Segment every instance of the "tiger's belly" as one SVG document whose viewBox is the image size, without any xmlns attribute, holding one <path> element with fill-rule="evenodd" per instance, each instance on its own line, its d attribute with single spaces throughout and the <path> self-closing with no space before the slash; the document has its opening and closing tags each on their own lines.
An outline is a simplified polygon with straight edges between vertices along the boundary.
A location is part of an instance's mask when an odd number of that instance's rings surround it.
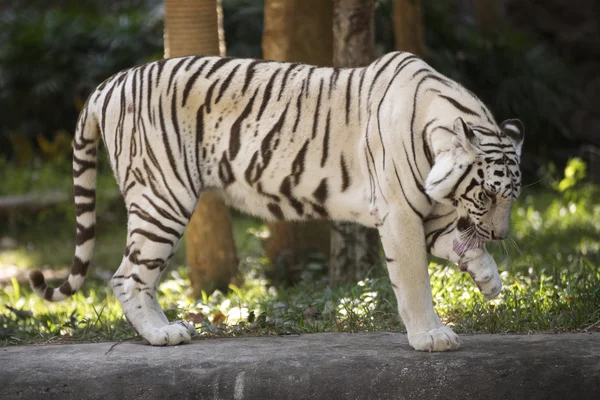
<svg viewBox="0 0 600 400">
<path fill-rule="evenodd" d="M 296 190 L 292 198 L 288 198 L 277 191 L 269 191 L 268 182 L 265 188 L 258 189 L 242 184 L 233 184 L 226 189 L 218 189 L 214 190 L 224 201 L 227 205 L 240 211 L 260 218 L 269 221 L 283 220 L 296 221 L 320 219 L 326 219 L 336 221 L 350 221 L 374 228 L 374 221 L 369 212 L 367 199 L 360 187 L 351 188 L 343 193 L 336 193 L 322 203 L 316 202 L 311 193 L 306 193 Z"/>
</svg>

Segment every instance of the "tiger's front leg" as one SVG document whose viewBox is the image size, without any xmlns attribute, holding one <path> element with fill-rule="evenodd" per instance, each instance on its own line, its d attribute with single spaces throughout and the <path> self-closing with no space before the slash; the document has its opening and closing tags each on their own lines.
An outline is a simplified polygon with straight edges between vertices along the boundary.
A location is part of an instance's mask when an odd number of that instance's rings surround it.
<svg viewBox="0 0 600 400">
<path fill-rule="evenodd" d="M 399 312 L 407 330 L 409 343 L 414 349 L 422 351 L 445 351 L 458 349 L 461 345 L 458 336 L 449 328 L 443 324 L 434 310 L 429 275 L 423 224 L 418 216 L 396 211 L 389 211 L 383 223 L 378 228 L 386 256 L 388 270 L 391 282 L 397 299 Z"/>
</svg>

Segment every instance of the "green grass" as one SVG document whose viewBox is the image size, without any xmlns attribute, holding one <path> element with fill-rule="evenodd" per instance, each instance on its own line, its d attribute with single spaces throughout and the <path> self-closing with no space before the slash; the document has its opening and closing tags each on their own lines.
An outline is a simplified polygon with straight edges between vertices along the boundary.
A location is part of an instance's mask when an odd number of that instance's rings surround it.
<svg viewBox="0 0 600 400">
<path fill-rule="evenodd" d="M 514 208 L 511 240 L 491 248 L 500 270 L 504 288 L 499 298 L 486 303 L 470 277 L 454 267 L 431 261 L 430 270 L 435 307 L 444 321 L 459 332 L 505 333 L 512 332 L 526 333 L 600 330 L 600 205 L 593 200 L 598 197 L 598 189 L 590 186 L 556 190 L 528 188 Z M 170 319 L 192 319 L 203 337 L 349 331 L 402 331 L 403 327 L 397 315 L 395 299 L 383 265 L 375 266 L 359 284 L 328 288 L 326 278 L 326 265 L 314 261 L 307 265 L 301 281 L 293 287 L 274 287 L 264 276 L 269 263 L 263 255 L 260 238 L 264 225 L 253 219 L 236 215 L 234 223 L 244 283 L 225 294 L 217 292 L 197 300 L 189 297 L 189 281 L 184 267 L 184 249 L 181 245 L 174 259 L 175 267 L 161 285 L 159 298 Z M 92 272 L 81 291 L 63 303 L 48 303 L 33 296 L 28 285 L 15 279 L 0 285 L 0 345 L 49 342 L 123 340 L 137 337 L 125 322 L 118 303 L 108 287 L 108 282 L 96 274 L 109 276 L 120 263 L 125 235 L 123 210 L 108 207 L 100 215 L 97 247 Z M 62 270 L 70 265 L 73 250 L 74 221 L 64 218 L 65 211 L 38 217 L 42 222 L 20 222 L 15 229 L 4 228 L 0 235 L 14 235 L 18 246 L 10 250 L 0 250 L 0 266 L 15 265 L 23 271 L 44 266 L 48 270 Z"/>
</svg>

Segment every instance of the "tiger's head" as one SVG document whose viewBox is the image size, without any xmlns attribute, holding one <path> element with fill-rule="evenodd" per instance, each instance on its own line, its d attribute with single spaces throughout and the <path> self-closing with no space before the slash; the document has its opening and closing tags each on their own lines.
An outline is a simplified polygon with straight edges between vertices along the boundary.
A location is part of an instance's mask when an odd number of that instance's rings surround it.
<svg viewBox="0 0 600 400">
<path fill-rule="evenodd" d="M 451 144 L 438 152 L 433 166 L 426 180 L 425 187 L 427 194 L 437 202 L 454 206 L 459 216 L 457 227 L 462 236 L 461 241 L 466 248 L 479 247 L 485 242 L 493 240 L 501 240 L 507 237 L 510 225 L 510 215 L 513 203 L 521 192 L 521 174 L 519 166 L 524 130 L 521 121 L 513 119 L 504 121 L 500 126 L 493 129 L 483 126 L 469 125 L 460 117 L 454 121 Z"/>
</svg>

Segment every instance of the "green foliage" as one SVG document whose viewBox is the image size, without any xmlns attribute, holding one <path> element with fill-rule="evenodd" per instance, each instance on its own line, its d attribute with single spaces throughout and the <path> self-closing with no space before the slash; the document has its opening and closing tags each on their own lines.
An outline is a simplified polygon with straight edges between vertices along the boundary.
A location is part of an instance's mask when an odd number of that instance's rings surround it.
<svg viewBox="0 0 600 400">
<path fill-rule="evenodd" d="M 572 134 L 568 116 L 576 108 L 578 94 L 573 90 L 572 75 L 567 64 L 552 51 L 548 45 L 533 36 L 505 27 L 499 33 L 483 34 L 473 23 L 458 15 L 455 8 L 455 2 L 447 0 L 426 0 L 424 4 L 424 19 L 428 49 L 427 60 L 440 72 L 459 82 L 479 96 L 490 108 L 498 121 L 516 117 L 522 120 L 526 129 L 525 168 L 532 172 L 534 162 L 537 167 L 547 164 L 553 158 L 564 164 L 564 149 L 577 145 L 570 139 Z"/>
<path fill-rule="evenodd" d="M 108 12 L 99 8 L 96 2 L 68 2 L 63 7 L 43 9 L 38 5 L 28 2 L 17 2 L 17 7 L 6 9 L 0 18 L 0 119 L 2 123 L 0 130 L 0 151 L 6 155 L 9 148 L 7 138 L 9 131 L 30 137 L 41 135 L 52 137 L 60 130 L 73 131 L 78 112 L 90 91 L 102 81 L 119 70 L 162 57 L 162 19 L 149 9 L 139 6 L 138 2 L 126 2 Z"/>
<path fill-rule="evenodd" d="M 571 159 L 565 169 L 564 177 L 558 184 L 556 188 L 561 192 L 565 192 L 572 189 L 580 182 L 585 178 L 586 174 L 586 170 L 587 166 L 585 162 L 579 158 Z"/>
<path fill-rule="evenodd" d="M 429 266 L 435 307 L 442 319 L 459 332 L 482 332 L 489 333 L 600 330 L 600 206 L 592 196 L 576 187 L 563 192 L 539 189 L 534 195 L 529 188 L 515 206 L 513 213 L 514 228 L 509 239 L 490 249 L 498 264 L 504 286 L 500 297 L 490 302 L 485 301 L 470 278 L 455 267 L 432 262 Z M 303 280 L 293 287 L 275 287 L 264 277 L 268 264 L 259 241 L 264 235 L 264 225 L 253 219 L 236 215 L 234 222 L 244 283 L 238 287 L 232 285 L 229 293 L 204 294 L 201 299 L 188 298 L 190 284 L 184 267 L 176 267 L 161 285 L 159 298 L 170 319 L 193 320 L 203 337 L 349 331 L 402 331 L 403 327 L 397 315 L 395 298 L 384 267 L 376 266 L 364 280 L 355 285 L 345 285 L 334 289 L 327 287 L 325 265 L 316 263 L 308 268 Z M 100 232 L 94 266 L 82 290 L 71 299 L 61 303 L 48 303 L 34 297 L 28 287 L 15 281 L 0 288 L 0 343 L 13 344 L 44 341 L 112 340 L 133 338 L 134 334 L 125 324 L 121 311 L 105 280 L 98 280 L 97 276 L 109 276 L 116 267 L 122 250 L 125 226 L 123 219 L 106 231 Z M 0 265 L 16 264 L 19 257 L 30 257 L 20 268 L 35 268 L 42 264 L 60 268 L 69 265 L 73 243 L 59 235 L 55 242 L 20 253 L 0 250 Z M 175 265 L 182 265 L 181 246 L 175 258 Z M 57 252 L 61 244 L 70 251 Z"/>
</svg>

